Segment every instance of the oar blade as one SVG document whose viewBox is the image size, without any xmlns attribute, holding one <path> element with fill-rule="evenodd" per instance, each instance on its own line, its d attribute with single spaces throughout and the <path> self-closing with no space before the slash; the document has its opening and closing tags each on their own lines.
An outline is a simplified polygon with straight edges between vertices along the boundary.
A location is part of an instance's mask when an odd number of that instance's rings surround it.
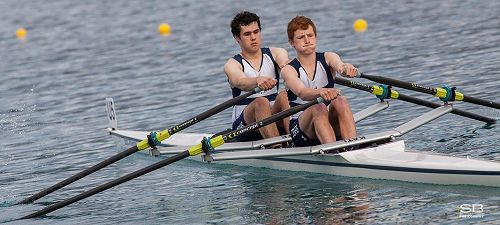
<svg viewBox="0 0 500 225">
<path fill-rule="evenodd" d="M 137 146 L 133 146 L 128 149 L 117 154 L 97 164 L 78 173 L 52 186 L 33 195 L 17 203 L 18 204 L 24 204 L 31 203 L 35 201 L 40 198 L 45 196 L 82 178 L 86 176 L 95 172 L 96 171 L 124 158 L 138 151 Z"/>
<path fill-rule="evenodd" d="M 169 158 L 129 174 L 99 186 L 75 196 L 60 202 L 56 203 L 36 212 L 20 218 L 17 220 L 33 218 L 44 215 L 66 206 L 86 198 L 106 190 L 128 181 L 168 165 L 183 159 L 190 156 L 187 150 Z"/>
</svg>

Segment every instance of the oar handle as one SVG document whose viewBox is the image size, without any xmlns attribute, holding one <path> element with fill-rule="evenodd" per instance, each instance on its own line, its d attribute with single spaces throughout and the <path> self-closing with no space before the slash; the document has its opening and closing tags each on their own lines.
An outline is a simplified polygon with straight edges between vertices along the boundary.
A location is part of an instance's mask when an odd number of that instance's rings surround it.
<svg viewBox="0 0 500 225">
<path fill-rule="evenodd" d="M 360 73 L 358 77 L 363 78 L 379 83 L 381 83 L 398 87 L 416 91 L 429 94 L 438 96 L 438 97 L 442 98 L 448 95 L 447 90 L 440 88 L 435 88 L 423 86 L 418 84 L 414 83 L 407 82 L 391 78 L 365 74 L 366 73 Z M 466 102 L 480 105 L 497 109 L 500 109 L 500 103 L 488 100 L 486 100 L 469 96 L 466 96 L 459 92 L 456 92 L 456 97 L 450 100 L 461 101 L 459 100 Z"/>
</svg>

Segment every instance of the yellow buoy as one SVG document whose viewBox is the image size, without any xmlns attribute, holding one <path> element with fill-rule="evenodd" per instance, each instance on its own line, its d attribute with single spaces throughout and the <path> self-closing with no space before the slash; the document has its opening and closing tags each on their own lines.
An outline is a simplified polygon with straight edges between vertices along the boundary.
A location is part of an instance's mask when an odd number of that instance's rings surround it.
<svg viewBox="0 0 500 225">
<path fill-rule="evenodd" d="M 166 23 L 163 23 L 158 26 L 158 32 L 162 35 L 166 36 L 170 34 L 171 32 L 170 25 Z"/>
<path fill-rule="evenodd" d="M 354 22 L 353 27 L 353 29 L 357 32 L 362 32 L 366 31 L 366 30 L 368 26 L 367 22 L 363 19 L 358 19 Z"/>
<path fill-rule="evenodd" d="M 20 27 L 22 28 L 18 28 L 16 31 L 16 35 L 18 39 L 25 39 L 26 37 L 27 32 L 24 28 Z"/>
</svg>

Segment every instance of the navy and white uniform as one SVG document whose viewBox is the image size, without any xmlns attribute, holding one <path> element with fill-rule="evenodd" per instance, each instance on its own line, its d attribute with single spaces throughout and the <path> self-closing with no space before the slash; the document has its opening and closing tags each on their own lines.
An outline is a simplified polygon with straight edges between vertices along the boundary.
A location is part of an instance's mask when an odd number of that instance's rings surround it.
<svg viewBox="0 0 500 225">
<path fill-rule="evenodd" d="M 325 59 L 325 54 L 317 52 L 316 55 L 316 63 L 314 73 L 312 80 L 309 79 L 305 70 L 300 63 L 298 59 L 293 59 L 289 64 L 295 69 L 297 73 L 299 78 L 306 87 L 311 88 L 319 89 L 320 88 L 334 88 L 334 75 L 331 71 Z M 307 146 L 316 145 L 320 144 L 319 140 L 309 138 L 300 128 L 298 119 L 302 112 L 299 112 L 290 117 L 290 133 L 292 137 L 292 140 L 295 146 Z M 290 90 L 287 90 L 288 98 L 291 107 L 292 107 L 308 102 L 301 99 Z M 324 104 L 328 105 L 329 101 Z"/>
<path fill-rule="evenodd" d="M 252 77 L 267 76 L 275 79 L 279 81 L 279 77 L 278 66 L 273 57 L 269 48 L 261 48 L 262 52 L 261 67 L 257 69 L 253 68 L 250 63 L 246 60 L 239 54 L 232 57 L 242 65 L 243 71 L 247 77 Z M 278 93 L 278 84 L 275 87 L 266 91 L 262 91 L 251 96 L 239 102 L 233 107 L 232 118 L 232 130 L 235 130 L 241 127 L 248 125 L 246 121 L 244 121 L 243 115 L 243 111 L 245 107 L 258 97 L 266 97 L 273 106 L 275 100 Z M 252 141 L 262 139 L 259 133 L 254 132 L 250 134 L 237 137 L 238 141 Z M 234 98 L 242 94 L 242 90 L 236 87 L 232 87 L 232 94 Z"/>
</svg>

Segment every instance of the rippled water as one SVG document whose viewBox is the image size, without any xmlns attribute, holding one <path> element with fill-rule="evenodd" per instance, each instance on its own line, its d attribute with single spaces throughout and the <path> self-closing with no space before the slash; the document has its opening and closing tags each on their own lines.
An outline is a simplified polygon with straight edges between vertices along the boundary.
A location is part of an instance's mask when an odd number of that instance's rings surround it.
<svg viewBox="0 0 500 225">
<path fill-rule="evenodd" d="M 191 117 L 229 98 L 230 93 L 222 67 L 227 58 L 237 53 L 239 48 L 230 34 L 229 21 L 238 10 L 256 11 L 261 17 L 264 45 L 285 47 L 293 58 L 294 52 L 286 40 L 286 24 L 294 15 L 303 14 L 312 18 L 318 27 L 319 51 L 337 51 L 345 61 L 353 63 L 366 72 L 412 81 L 431 86 L 446 84 L 455 86 L 466 95 L 500 101 L 500 17 L 500 1 L 348 1 L 279 1 L 275 2 L 261 1 L 236 2 L 227 0 L 203 1 L 49 1 L 5 0 L 0 2 L 0 162 L 0 222 L 18 224 L 325 224 L 344 222 L 372 223 L 448 223 L 494 223 L 500 220 L 500 197 L 498 188 L 429 185 L 239 167 L 211 165 L 182 161 L 39 218 L 17 222 L 11 221 L 107 181 L 151 164 L 159 160 L 137 155 L 131 156 L 63 189 L 41 199 L 34 204 L 15 206 L 13 204 L 116 153 L 118 149 L 103 129 L 107 126 L 104 97 L 114 97 L 118 112 L 119 126 L 124 129 L 160 130 Z M 500 135 L 496 126 L 486 127 L 482 123 L 447 114 L 442 118 L 415 130 L 406 136 L 408 146 L 417 149 L 500 161 Z M 409 103 L 395 102 L 390 109 L 360 123 L 360 133 L 369 133 L 394 127 L 429 110 Z M 229 109 L 187 130 L 197 132 L 216 132 L 229 127 Z M 376 102 L 376 98 L 360 91 L 343 88 L 354 110 L 358 111 Z M 479 219 L 457 218 L 460 204 L 484 204 L 485 216 Z M 458 108 L 498 118 L 500 111 L 458 102 Z M 354 33 L 351 27 L 353 20 L 363 17 L 369 22 L 369 30 L 364 33 Z M 166 38 L 157 35 L 156 28 L 160 22 L 168 22 L 172 27 L 173 34 Z M 25 42 L 15 39 L 15 30 L 21 25 L 29 31 Z M 401 92 L 428 99 L 432 98 L 421 94 L 401 90 Z"/>
</svg>

